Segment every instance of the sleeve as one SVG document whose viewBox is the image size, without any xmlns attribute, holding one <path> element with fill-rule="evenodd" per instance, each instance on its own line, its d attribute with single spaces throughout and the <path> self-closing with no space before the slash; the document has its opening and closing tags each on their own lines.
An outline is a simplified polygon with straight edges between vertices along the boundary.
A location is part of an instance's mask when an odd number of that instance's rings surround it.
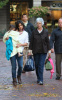
<svg viewBox="0 0 62 100">
<path fill-rule="evenodd" d="M 29 39 L 27 31 L 26 34 L 25 43 L 28 43 L 29 40 L 27 39 Z"/>
<path fill-rule="evenodd" d="M 8 38 L 8 32 L 6 32 L 3 37 L 3 41 L 5 44 L 6 41 L 7 36 Z"/>
<path fill-rule="evenodd" d="M 55 32 L 53 31 L 50 38 L 50 48 L 53 48 L 53 44 L 55 40 Z"/>
<path fill-rule="evenodd" d="M 34 32 L 32 32 L 31 39 L 30 40 L 29 49 L 32 50 L 33 50 L 33 46 L 34 36 Z"/>
<path fill-rule="evenodd" d="M 47 35 L 46 39 L 47 45 L 48 50 L 50 50 L 50 43 L 48 35 L 48 31 L 47 30 Z"/>
</svg>

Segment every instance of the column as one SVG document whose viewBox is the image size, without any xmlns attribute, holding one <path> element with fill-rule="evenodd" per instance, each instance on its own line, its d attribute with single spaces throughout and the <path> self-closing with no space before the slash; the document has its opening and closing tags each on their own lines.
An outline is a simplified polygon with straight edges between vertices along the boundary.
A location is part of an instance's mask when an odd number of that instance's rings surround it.
<svg viewBox="0 0 62 100">
<path fill-rule="evenodd" d="M 10 22 L 10 4 L 8 3 L 7 5 L 0 9 L 0 32 L 3 32 L 8 29 Z"/>
<path fill-rule="evenodd" d="M 41 6 L 41 0 L 33 0 L 33 6 Z"/>
</svg>

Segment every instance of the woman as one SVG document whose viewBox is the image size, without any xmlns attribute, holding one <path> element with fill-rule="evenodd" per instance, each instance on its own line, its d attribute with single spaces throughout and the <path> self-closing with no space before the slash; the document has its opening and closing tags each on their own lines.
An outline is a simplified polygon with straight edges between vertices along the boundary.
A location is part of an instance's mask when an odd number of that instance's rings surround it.
<svg viewBox="0 0 62 100">
<path fill-rule="evenodd" d="M 24 25 L 22 21 L 17 21 L 16 23 L 17 23 L 16 28 L 17 28 L 18 32 L 17 31 L 14 31 L 14 35 L 17 32 L 17 35 L 19 33 L 19 37 L 18 38 L 19 38 L 18 40 L 19 40 L 20 43 L 16 45 L 15 45 L 15 42 L 13 43 L 13 51 L 12 51 L 12 56 L 10 57 L 11 65 L 12 65 L 12 79 L 13 79 L 13 84 L 14 86 L 17 86 L 17 80 L 18 80 L 18 82 L 19 84 L 22 84 L 22 82 L 21 82 L 21 73 L 22 73 L 22 68 L 23 68 L 23 55 L 22 56 L 18 56 L 18 53 L 17 53 L 17 48 L 22 47 L 22 52 L 24 48 L 24 46 L 27 46 L 28 43 L 28 33 L 26 31 L 24 31 Z M 17 77 L 16 77 L 16 59 L 18 63 L 18 71 L 17 71 Z M 4 40 L 7 40 L 8 38 L 7 35 L 4 35 Z M 20 51 L 21 52 L 21 51 Z M 16 79 L 17 78 L 17 79 Z"/>
<path fill-rule="evenodd" d="M 19 42 L 21 43 L 17 44 L 16 48 L 22 47 L 22 52 L 24 49 L 24 47 L 28 45 L 28 34 L 24 29 L 25 27 L 22 21 L 21 20 L 17 21 L 15 25 L 16 25 L 16 31 L 20 32 L 19 33 Z M 19 57 L 18 58 L 20 62 L 19 61 L 20 68 L 19 66 L 18 72 L 19 72 L 17 76 L 18 82 L 21 83 L 21 74 L 23 67 L 23 56 Z M 21 67 L 21 71 L 20 69 Z"/>
<path fill-rule="evenodd" d="M 43 75 L 44 65 L 48 50 L 50 49 L 49 44 L 48 31 L 47 30 L 43 28 L 44 22 L 45 21 L 41 18 L 38 18 L 36 19 L 37 29 L 32 32 L 32 35 L 30 43 L 29 49 L 32 50 L 34 58 L 36 70 L 37 79 L 37 83 L 40 85 L 43 85 Z M 30 55 L 30 54 L 31 53 L 27 54 Z M 29 50 L 29 52 L 30 52 L 30 51 Z"/>
</svg>

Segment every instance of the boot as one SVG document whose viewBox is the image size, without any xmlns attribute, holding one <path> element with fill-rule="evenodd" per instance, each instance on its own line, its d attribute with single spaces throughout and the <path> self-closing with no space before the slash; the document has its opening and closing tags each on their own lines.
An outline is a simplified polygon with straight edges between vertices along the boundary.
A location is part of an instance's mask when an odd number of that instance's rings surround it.
<svg viewBox="0 0 62 100">
<path fill-rule="evenodd" d="M 16 78 L 13 78 L 13 85 L 16 86 L 17 86 L 17 83 Z"/>
<path fill-rule="evenodd" d="M 22 84 L 21 80 L 21 76 L 17 76 L 18 82 L 20 84 Z"/>
<path fill-rule="evenodd" d="M 22 69 L 22 73 L 25 73 L 24 69 L 23 71 Z"/>
</svg>

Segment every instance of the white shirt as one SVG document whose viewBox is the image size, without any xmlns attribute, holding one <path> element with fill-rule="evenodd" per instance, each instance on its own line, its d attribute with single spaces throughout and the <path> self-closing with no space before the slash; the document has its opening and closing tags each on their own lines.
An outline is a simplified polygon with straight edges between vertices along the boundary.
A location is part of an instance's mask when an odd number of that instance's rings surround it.
<svg viewBox="0 0 62 100">
<path fill-rule="evenodd" d="M 28 33 L 26 31 L 22 31 L 24 32 L 20 35 L 19 36 L 19 41 L 21 44 L 28 43 Z M 22 48 L 22 52 L 24 48 L 24 47 L 23 45 Z"/>
<path fill-rule="evenodd" d="M 40 33 L 43 31 L 43 27 L 41 31 L 38 30 L 39 34 Z"/>
<path fill-rule="evenodd" d="M 23 22 L 26 27 L 28 23 L 28 21 L 25 23 Z"/>
</svg>

